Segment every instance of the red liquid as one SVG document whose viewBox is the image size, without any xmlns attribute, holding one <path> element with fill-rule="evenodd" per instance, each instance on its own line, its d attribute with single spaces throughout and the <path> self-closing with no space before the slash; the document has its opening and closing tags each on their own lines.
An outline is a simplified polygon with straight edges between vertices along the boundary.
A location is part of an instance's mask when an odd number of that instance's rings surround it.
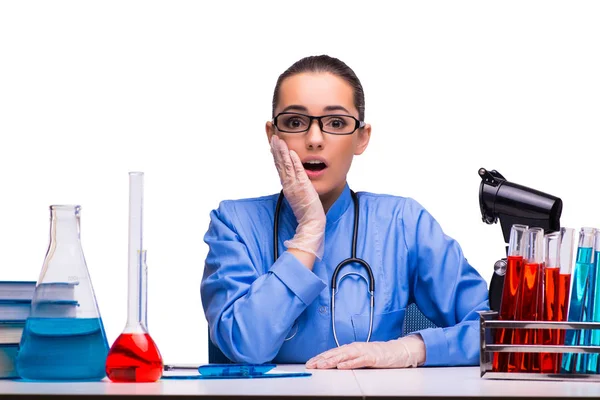
<svg viewBox="0 0 600 400">
<path fill-rule="evenodd" d="M 558 295 L 558 304 L 557 321 L 567 321 L 568 317 L 568 304 L 570 292 L 571 284 L 571 274 L 559 274 Z M 566 330 L 560 330 L 558 339 L 557 344 L 564 345 L 565 343 L 565 338 Z M 557 360 L 558 368 L 562 365 L 562 354 L 557 354 L 558 358 Z"/>
<path fill-rule="evenodd" d="M 558 321 L 559 301 L 559 284 L 560 268 L 544 268 L 544 273 L 545 283 L 544 288 L 543 321 Z M 541 353 L 541 373 L 558 373 L 558 353 Z M 542 329 L 542 343 L 545 345 L 558 345 L 560 337 L 560 330 L 556 330 Z"/>
<path fill-rule="evenodd" d="M 115 341 L 108 354 L 106 362 L 106 373 L 109 379 L 115 382 L 154 382 L 161 378 L 163 369 L 163 364 L 161 355 L 156 345 L 148 333 L 123 333 Z"/>
<path fill-rule="evenodd" d="M 543 297 L 540 290 L 542 275 L 540 271 L 541 267 L 540 263 L 527 263 L 523 268 L 517 311 L 517 315 L 516 319 L 522 321 L 537 321 L 541 316 L 539 303 Z M 540 372 L 540 359 L 539 354 L 525 353 L 515 353 L 515 362 L 516 366 L 520 372 Z M 529 345 L 538 344 L 541 340 L 538 330 L 532 329 L 520 329 L 515 332 L 515 344 L 525 344 Z"/>
<path fill-rule="evenodd" d="M 499 320 L 514 320 L 516 315 L 517 302 L 519 285 L 523 263 L 523 256 L 508 256 L 507 261 L 507 265 L 499 315 Z M 494 372 L 508 372 L 516 370 L 513 354 L 507 353 L 494 353 L 492 367 Z M 495 334 L 495 344 L 512 344 L 514 331 L 512 329 L 498 328 Z"/>
</svg>

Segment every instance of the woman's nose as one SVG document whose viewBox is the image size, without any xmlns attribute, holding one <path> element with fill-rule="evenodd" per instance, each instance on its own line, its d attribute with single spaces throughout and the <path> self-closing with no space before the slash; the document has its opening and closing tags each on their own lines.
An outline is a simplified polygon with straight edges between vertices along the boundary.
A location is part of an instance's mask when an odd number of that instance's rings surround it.
<svg viewBox="0 0 600 400">
<path fill-rule="evenodd" d="M 308 149 L 314 149 L 319 148 L 319 149 L 323 148 L 324 134 L 321 129 L 318 120 L 313 120 L 306 135 L 306 145 Z"/>
</svg>

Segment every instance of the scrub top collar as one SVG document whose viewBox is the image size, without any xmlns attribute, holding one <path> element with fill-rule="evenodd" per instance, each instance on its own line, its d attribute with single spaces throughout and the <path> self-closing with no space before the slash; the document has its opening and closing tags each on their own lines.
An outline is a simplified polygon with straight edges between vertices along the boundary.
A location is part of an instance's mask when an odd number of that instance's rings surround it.
<svg viewBox="0 0 600 400">
<path fill-rule="evenodd" d="M 352 201 L 351 192 L 348 184 L 346 183 L 344 188 L 342 192 L 336 201 L 335 201 L 326 214 L 327 223 L 325 224 L 328 226 L 335 224 L 337 222 L 353 203 Z M 293 213 L 287 199 L 284 198 L 282 210 L 282 214 L 284 214 L 286 218 L 290 218 L 293 220 L 295 220 Z"/>
</svg>

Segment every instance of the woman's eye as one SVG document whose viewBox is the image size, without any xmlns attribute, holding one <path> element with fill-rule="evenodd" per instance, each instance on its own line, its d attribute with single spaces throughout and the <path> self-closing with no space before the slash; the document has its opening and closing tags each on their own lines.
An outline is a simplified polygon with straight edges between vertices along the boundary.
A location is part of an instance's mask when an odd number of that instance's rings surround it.
<svg viewBox="0 0 600 400">
<path fill-rule="evenodd" d="M 302 119 L 298 118 L 291 118 L 287 121 L 286 125 L 287 127 L 292 128 L 299 128 L 303 127 L 304 123 L 303 123 Z"/>
<path fill-rule="evenodd" d="M 342 119 L 333 119 L 328 122 L 328 126 L 335 129 L 344 128 L 346 125 L 345 121 Z"/>
</svg>

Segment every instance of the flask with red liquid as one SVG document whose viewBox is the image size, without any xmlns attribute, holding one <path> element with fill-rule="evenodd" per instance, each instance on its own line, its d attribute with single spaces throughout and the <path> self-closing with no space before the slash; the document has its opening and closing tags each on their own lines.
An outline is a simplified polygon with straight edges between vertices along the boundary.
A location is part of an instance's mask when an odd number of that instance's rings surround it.
<svg viewBox="0 0 600 400">
<path fill-rule="evenodd" d="M 499 320 L 514 320 L 516 316 L 517 301 L 519 285 L 525 252 L 528 226 L 516 224 L 511 227 L 506 271 L 499 316 Z M 494 372 L 512 372 L 517 370 L 514 361 L 514 354 L 508 353 L 494 353 L 492 368 Z M 513 340 L 514 330 L 505 328 L 500 328 L 496 331 L 495 338 L 495 344 L 513 344 Z"/>
<path fill-rule="evenodd" d="M 520 321 L 536 321 L 540 320 L 542 316 L 543 296 L 543 277 L 544 237 L 544 229 L 535 227 L 537 228 L 528 228 L 527 235 L 526 260 L 521 272 L 521 278 L 519 290 L 516 319 Z M 515 361 L 518 371 L 523 372 L 540 372 L 540 353 L 515 353 Z M 532 329 L 518 329 L 515 333 L 515 344 L 520 344 L 531 345 L 540 344 L 541 340 L 540 330 Z"/>
<path fill-rule="evenodd" d="M 126 326 L 123 332 L 113 344 L 108 354 L 106 362 L 106 373 L 109 379 L 115 382 L 154 382 L 161 378 L 163 369 L 163 361 L 157 346 L 149 334 L 147 328 L 147 312 L 146 305 L 147 287 L 145 255 L 142 245 L 142 214 L 143 192 L 143 172 L 130 172 L 129 239 L 129 246 L 128 303 L 128 314 Z"/>
</svg>

